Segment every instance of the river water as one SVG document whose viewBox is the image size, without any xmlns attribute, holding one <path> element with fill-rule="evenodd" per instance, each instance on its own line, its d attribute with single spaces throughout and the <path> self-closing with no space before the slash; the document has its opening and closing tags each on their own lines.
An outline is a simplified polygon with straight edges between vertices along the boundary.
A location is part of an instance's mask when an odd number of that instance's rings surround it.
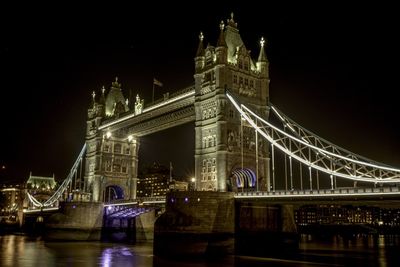
<svg viewBox="0 0 400 267">
<path fill-rule="evenodd" d="M 257 257 L 234 255 L 227 256 L 220 259 L 207 260 L 175 259 L 163 259 L 153 256 L 152 244 L 141 244 L 135 245 L 116 243 L 90 242 L 44 242 L 40 237 L 34 238 L 21 235 L 2 235 L 0 239 L 0 267 L 14 266 L 28 267 L 63 266 L 121 266 L 150 267 L 196 267 L 259 266 L 360 266 L 400 266 L 400 235 L 355 236 L 347 239 L 338 236 L 334 236 L 328 239 L 316 239 L 309 235 L 302 235 L 299 251 L 294 255 L 282 255 L 278 257 Z"/>
</svg>

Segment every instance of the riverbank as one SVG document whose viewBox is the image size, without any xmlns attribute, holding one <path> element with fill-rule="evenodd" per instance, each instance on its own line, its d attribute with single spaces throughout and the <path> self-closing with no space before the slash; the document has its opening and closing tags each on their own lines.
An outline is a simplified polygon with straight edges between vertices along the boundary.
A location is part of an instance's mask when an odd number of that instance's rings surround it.
<svg viewBox="0 0 400 267">
<path fill-rule="evenodd" d="M 106 242 L 46 242 L 40 237 L 33 238 L 28 236 L 10 235 L 0 236 L 0 266 L 4 267 L 23 266 L 125 266 L 158 267 L 224 267 L 267 266 L 361 266 L 365 267 L 372 266 L 400 266 L 400 258 L 398 254 L 400 247 L 400 236 L 379 236 L 375 243 L 374 236 L 369 235 L 363 236 L 356 236 L 353 240 L 348 241 L 339 236 L 335 236 L 330 240 L 323 240 L 307 235 L 302 236 L 300 242 L 300 251 L 294 255 L 282 255 L 278 257 L 270 257 L 235 255 L 229 255 L 215 259 L 185 259 L 181 258 L 169 259 L 154 256 L 152 243 L 129 244 Z"/>
</svg>

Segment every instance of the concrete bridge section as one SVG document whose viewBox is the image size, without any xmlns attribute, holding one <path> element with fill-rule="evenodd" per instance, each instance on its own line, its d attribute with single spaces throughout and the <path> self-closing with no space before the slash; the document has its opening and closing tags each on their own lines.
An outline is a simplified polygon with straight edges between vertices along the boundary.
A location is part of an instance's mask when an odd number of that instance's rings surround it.
<svg viewBox="0 0 400 267">
<path fill-rule="evenodd" d="M 299 241 L 298 226 L 295 220 L 295 213 L 299 208 L 309 205 L 347 205 L 386 208 L 387 209 L 400 209 L 400 196 L 398 188 L 376 188 L 376 189 L 342 189 L 330 192 L 304 192 L 254 192 L 235 193 L 223 192 L 171 192 L 166 199 L 166 211 L 155 223 L 154 251 L 155 255 L 166 256 L 198 256 L 235 253 L 241 255 L 252 255 L 256 256 L 277 255 L 296 251 Z"/>
<path fill-rule="evenodd" d="M 88 241 L 100 240 L 102 231 L 104 210 L 103 203 L 91 202 L 61 202 L 60 209 L 45 221 L 45 239 L 50 240 Z"/>
<path fill-rule="evenodd" d="M 129 242 L 133 243 L 138 242 L 149 242 L 153 241 L 155 220 L 164 210 L 163 206 L 165 202 L 158 199 L 143 201 L 128 201 L 110 204 L 106 204 L 98 202 L 62 202 L 59 210 L 55 210 L 47 215 L 43 222 L 44 229 L 43 231 L 44 237 L 48 240 L 87 241 L 100 241 Z M 35 218 L 42 214 L 38 213 Z"/>
<path fill-rule="evenodd" d="M 46 232 L 45 238 L 53 240 L 106 240 L 128 242 L 154 242 L 154 254 L 161 256 L 170 256 L 203 257 L 209 255 L 239 254 L 244 255 L 276 255 L 283 252 L 288 253 L 297 249 L 298 245 L 298 225 L 295 220 L 296 210 L 306 205 L 348 205 L 400 209 L 400 196 L 398 188 L 355 189 L 348 189 L 329 192 L 318 191 L 308 192 L 244 192 L 240 193 L 226 192 L 192 191 L 170 192 L 165 199 L 154 199 L 143 201 L 121 201 L 112 204 L 81 202 L 64 202 L 56 213 L 45 218 Z M 349 194 L 349 190 L 354 194 Z"/>
<path fill-rule="evenodd" d="M 154 251 L 155 255 L 166 256 L 179 256 L 202 257 L 206 255 L 217 255 L 239 253 L 249 254 L 248 249 L 254 250 L 268 246 L 272 248 L 297 248 L 296 226 L 294 222 L 293 209 L 291 205 L 285 204 L 252 203 L 251 201 L 239 201 L 235 202 L 234 193 L 224 192 L 174 192 L 167 195 L 166 202 L 166 211 L 155 223 Z M 264 243 L 261 247 L 259 243 Z"/>
</svg>

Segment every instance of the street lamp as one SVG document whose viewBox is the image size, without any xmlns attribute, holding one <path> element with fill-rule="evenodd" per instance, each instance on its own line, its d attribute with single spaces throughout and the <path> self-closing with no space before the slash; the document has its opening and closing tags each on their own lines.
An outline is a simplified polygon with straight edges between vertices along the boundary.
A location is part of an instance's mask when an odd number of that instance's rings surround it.
<svg viewBox="0 0 400 267">
<path fill-rule="evenodd" d="M 191 181 L 193 184 L 193 191 L 197 190 L 196 189 L 196 179 L 197 178 L 193 177 L 192 176 Z"/>
</svg>

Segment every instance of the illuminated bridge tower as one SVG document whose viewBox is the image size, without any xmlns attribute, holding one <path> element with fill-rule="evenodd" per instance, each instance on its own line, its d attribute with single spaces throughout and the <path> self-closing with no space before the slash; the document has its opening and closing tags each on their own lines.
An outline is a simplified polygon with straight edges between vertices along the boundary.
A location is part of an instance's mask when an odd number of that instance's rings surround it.
<svg viewBox="0 0 400 267">
<path fill-rule="evenodd" d="M 269 88 L 269 64 L 264 49 L 264 39 L 261 39 L 261 47 L 258 60 L 254 61 L 250 56 L 250 51 L 246 49 L 236 24 L 231 13 L 231 18 L 227 20 L 227 26 L 221 21 L 219 38 L 215 47 L 210 45 L 204 48 L 203 43 L 203 33 L 199 35 L 200 41 L 195 59 L 195 137 L 195 170 L 197 190 L 213 190 L 218 191 L 243 190 L 269 190 L 269 168 L 268 145 L 258 137 L 258 157 L 256 157 L 256 136 L 254 130 L 241 124 L 241 119 L 239 114 L 229 102 L 224 91 L 228 90 L 237 97 L 239 101 L 248 104 L 261 115 L 266 118 L 269 112 L 268 104 Z M 258 179 L 255 177 L 258 172 Z"/>
<path fill-rule="evenodd" d="M 122 93 L 121 85 L 116 78 L 111 87 L 106 98 L 104 86 L 100 99 L 97 103 L 94 91 L 93 94 L 93 103 L 92 107 L 88 109 L 88 114 L 86 140 L 87 148 L 85 169 L 84 186 L 83 190 L 92 193 L 92 201 L 108 201 L 116 199 L 132 199 L 136 198 L 137 167 L 138 161 L 138 139 L 131 135 L 128 135 L 122 130 L 110 132 L 106 130 L 99 130 L 100 125 L 108 120 L 115 120 L 121 114 L 129 110 L 128 102 L 124 97 Z"/>
</svg>

